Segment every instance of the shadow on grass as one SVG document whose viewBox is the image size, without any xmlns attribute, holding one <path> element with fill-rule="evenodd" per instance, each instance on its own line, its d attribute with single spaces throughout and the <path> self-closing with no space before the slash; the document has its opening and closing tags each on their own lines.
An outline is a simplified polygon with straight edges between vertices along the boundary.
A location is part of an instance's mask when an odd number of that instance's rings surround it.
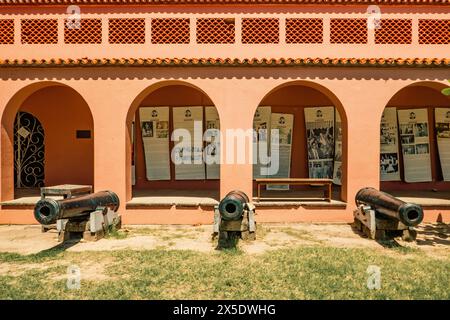
<svg viewBox="0 0 450 320">
<path fill-rule="evenodd" d="M 78 244 L 81 240 L 81 238 L 75 238 L 77 239 L 73 239 L 62 242 L 51 248 L 43 250 L 35 254 L 33 254 L 35 257 L 40 258 L 53 257 Z"/>
<path fill-rule="evenodd" d="M 0 261 L 9 262 L 7 261 L 22 262 L 40 262 L 46 259 L 50 259 L 55 257 L 59 255 L 69 248 L 79 243 L 81 238 L 74 239 L 68 240 L 59 244 L 48 249 L 43 250 L 37 253 L 27 255 L 23 255 L 18 253 L 0 253 Z"/>
<path fill-rule="evenodd" d="M 437 224 L 424 225 L 417 229 L 418 236 L 423 239 L 417 239 L 417 245 L 421 246 L 426 245 L 430 246 L 434 246 L 438 244 L 445 245 L 450 245 L 450 225 L 445 223 L 435 223 Z"/>
<path fill-rule="evenodd" d="M 405 246 L 402 245 L 393 238 L 391 239 L 377 239 L 373 240 L 368 237 L 364 232 L 357 227 L 354 223 L 350 223 L 351 228 L 354 233 L 368 240 L 369 241 L 375 241 L 384 248 L 396 250 L 400 252 L 407 253 L 414 251 L 415 253 L 415 249 Z"/>
</svg>

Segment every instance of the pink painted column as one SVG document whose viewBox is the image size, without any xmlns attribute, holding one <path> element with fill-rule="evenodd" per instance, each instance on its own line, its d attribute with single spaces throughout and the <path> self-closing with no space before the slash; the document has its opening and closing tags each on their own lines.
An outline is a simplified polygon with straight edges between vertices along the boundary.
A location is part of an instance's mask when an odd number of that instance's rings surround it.
<svg viewBox="0 0 450 320">
<path fill-rule="evenodd" d="M 248 87 L 238 81 L 226 84 L 215 101 L 220 116 L 222 136 L 221 149 L 222 160 L 220 176 L 220 194 L 222 199 L 229 192 L 233 190 L 240 190 L 244 192 L 251 198 L 252 194 L 253 164 L 252 166 L 252 138 L 251 131 L 253 127 L 253 118 L 255 110 L 259 103 L 259 95 L 255 92 L 249 91 Z M 237 141 L 239 135 L 245 138 L 245 144 L 240 145 Z M 243 153 L 243 163 L 239 163 L 239 156 Z M 234 148 L 229 147 L 233 142 Z M 230 151 L 235 154 L 231 157 Z M 235 160 L 230 163 L 230 159 Z"/>
<path fill-rule="evenodd" d="M 370 83 L 364 85 L 352 86 L 352 94 L 340 95 L 342 103 L 346 111 L 348 123 L 348 131 L 347 178 L 347 202 L 352 205 L 356 194 L 362 187 L 372 187 L 379 188 L 380 178 L 379 167 L 380 145 L 380 127 L 381 115 L 390 94 L 390 90 L 386 85 Z M 345 89 L 339 87 L 339 91 Z"/>
<path fill-rule="evenodd" d="M 124 89 L 128 86 L 118 83 L 108 84 L 108 86 L 98 82 L 95 86 L 97 90 L 86 90 L 84 96 L 91 110 L 94 123 L 94 191 L 110 190 L 118 194 L 121 204 L 121 211 L 125 211 L 125 203 L 127 202 L 126 175 L 127 166 L 126 157 L 126 115 L 132 99 L 131 95 Z"/>
</svg>

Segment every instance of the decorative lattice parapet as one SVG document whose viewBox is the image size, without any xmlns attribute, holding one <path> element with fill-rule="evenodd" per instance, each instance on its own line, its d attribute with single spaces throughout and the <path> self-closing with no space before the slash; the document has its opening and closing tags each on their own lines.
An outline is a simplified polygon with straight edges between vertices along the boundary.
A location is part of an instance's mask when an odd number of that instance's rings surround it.
<svg viewBox="0 0 450 320">
<path fill-rule="evenodd" d="M 14 42 L 14 20 L 12 19 L 1 19 L 0 22 L 0 44 L 13 44 Z"/>
<path fill-rule="evenodd" d="M 197 26 L 196 33 L 197 43 L 202 44 L 231 44 L 235 43 L 235 19 L 231 18 L 198 18 L 197 21 Z"/>
<path fill-rule="evenodd" d="M 21 21 L 21 44 L 56 44 L 58 41 L 58 23 L 57 19 L 25 19 Z"/>
<path fill-rule="evenodd" d="M 412 19 L 381 19 L 381 23 L 379 28 L 375 29 L 375 44 L 412 44 Z"/>
<path fill-rule="evenodd" d="M 368 34 L 367 19 L 349 19 L 331 19 L 330 24 L 330 42 L 333 44 L 367 44 Z"/>
<path fill-rule="evenodd" d="M 109 19 L 109 33 L 108 37 L 111 44 L 145 44 L 145 18 L 115 18 L 113 19 Z"/>
<path fill-rule="evenodd" d="M 65 20 L 64 35 L 64 43 L 69 44 L 101 44 L 102 40 L 102 23 L 101 19 L 81 19 L 78 24 L 73 22 L 69 20 Z"/>
<path fill-rule="evenodd" d="M 450 44 L 450 19 L 419 19 L 419 44 Z"/>
<path fill-rule="evenodd" d="M 151 20 L 151 44 L 190 44 L 190 18 L 157 18 Z"/>
<path fill-rule="evenodd" d="M 286 43 L 292 44 L 299 43 L 297 44 L 306 43 L 323 43 L 323 20 L 319 18 L 286 18 Z"/>
<path fill-rule="evenodd" d="M 242 21 L 242 43 L 247 44 L 275 44 L 279 43 L 279 19 L 275 18 L 243 18 Z"/>
</svg>

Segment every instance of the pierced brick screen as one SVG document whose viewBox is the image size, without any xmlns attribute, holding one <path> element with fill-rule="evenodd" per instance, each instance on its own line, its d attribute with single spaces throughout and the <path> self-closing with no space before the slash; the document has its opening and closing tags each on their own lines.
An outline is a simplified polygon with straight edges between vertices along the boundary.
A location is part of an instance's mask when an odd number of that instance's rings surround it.
<svg viewBox="0 0 450 320">
<path fill-rule="evenodd" d="M 235 19 L 215 18 L 201 18 L 197 20 L 197 27 L 196 31 L 197 43 L 204 44 L 231 44 L 235 42 Z"/>
<path fill-rule="evenodd" d="M 0 20 L 0 44 L 13 44 L 14 42 L 14 20 L 10 19 L 3 19 L 5 20 Z"/>
<path fill-rule="evenodd" d="M 145 19 L 141 18 L 116 18 L 114 19 L 109 19 L 109 43 L 114 44 L 145 44 Z"/>
<path fill-rule="evenodd" d="M 64 35 L 64 42 L 67 44 L 101 44 L 102 40 L 102 24 L 101 19 L 81 19 L 79 25 L 73 24 L 69 24 L 65 20 Z"/>
<path fill-rule="evenodd" d="M 412 21 L 409 19 L 381 19 L 381 24 L 379 29 L 375 29 L 375 44 L 408 44 L 412 43 Z"/>
<path fill-rule="evenodd" d="M 260 44 L 279 43 L 279 19 L 273 18 L 243 18 L 242 21 L 242 43 L 247 44 Z"/>
<path fill-rule="evenodd" d="M 368 32 L 367 23 L 367 19 L 331 19 L 330 24 L 330 42 L 336 44 L 363 44 L 367 43 Z"/>
<path fill-rule="evenodd" d="M 323 43 L 323 20 L 318 18 L 311 19 L 305 18 L 293 18 L 291 19 L 286 19 L 286 43 Z"/>
<path fill-rule="evenodd" d="M 190 40 L 190 18 L 158 18 L 156 19 L 152 19 L 151 26 L 151 42 L 154 44 L 189 44 Z"/>
<path fill-rule="evenodd" d="M 58 24 L 56 19 L 25 19 L 21 21 L 21 44 L 56 44 L 58 41 Z"/>
<path fill-rule="evenodd" d="M 443 19 L 439 20 L 435 19 L 419 19 L 419 44 L 450 44 L 450 19 Z"/>
</svg>

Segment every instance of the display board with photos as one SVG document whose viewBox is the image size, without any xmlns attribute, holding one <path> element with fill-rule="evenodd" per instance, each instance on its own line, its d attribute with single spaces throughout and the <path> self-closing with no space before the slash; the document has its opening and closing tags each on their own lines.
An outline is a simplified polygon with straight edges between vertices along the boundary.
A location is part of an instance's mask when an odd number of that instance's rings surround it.
<svg viewBox="0 0 450 320">
<path fill-rule="evenodd" d="M 147 180 L 170 180 L 170 163 L 169 140 L 169 107 L 139 107 L 139 113 L 141 128 L 141 133 L 143 141 Z"/>
<path fill-rule="evenodd" d="M 394 107 L 387 107 L 383 112 L 380 127 L 380 181 L 397 181 L 401 180 L 400 174 L 399 155 L 399 144 L 397 120 L 397 109 Z"/>
<path fill-rule="evenodd" d="M 291 158 L 292 148 L 292 139 L 294 120 L 294 115 L 283 113 L 271 113 L 271 133 L 273 129 L 278 130 L 278 136 L 270 134 L 270 145 L 274 144 L 278 145 L 278 169 L 276 174 L 270 175 L 271 178 L 286 178 L 290 177 Z M 289 185 L 267 185 L 266 190 L 289 190 Z M 269 147 L 272 151 L 275 148 Z"/>
<path fill-rule="evenodd" d="M 173 118 L 173 125 L 174 131 L 173 135 L 174 141 L 174 146 L 172 153 L 175 169 L 175 180 L 198 180 L 205 179 L 205 167 L 203 159 L 203 106 L 193 106 L 191 107 L 174 107 L 172 112 Z M 189 133 L 190 139 L 186 140 L 182 138 L 184 133 Z"/>
<path fill-rule="evenodd" d="M 406 182 L 423 182 L 432 181 L 429 134 L 428 113 L 427 109 L 405 109 L 403 110 L 398 110 L 398 118 L 400 139 L 401 143 L 404 167 L 404 178 Z"/>
<path fill-rule="evenodd" d="M 335 134 L 334 138 L 335 142 L 334 156 L 333 175 L 333 183 L 337 185 L 342 185 L 342 152 L 343 148 L 342 147 L 342 134 L 343 136 L 342 127 L 342 123 L 341 118 L 339 112 L 335 109 Z"/>
<path fill-rule="evenodd" d="M 257 108 L 254 116 L 253 123 L 253 177 L 254 179 L 267 177 L 267 167 L 269 160 L 269 137 L 271 126 L 271 106 L 262 106 Z"/>
<path fill-rule="evenodd" d="M 205 152 L 206 178 L 209 179 L 220 179 L 220 122 L 219 115 L 217 109 L 213 106 L 205 107 L 205 141 L 206 139 L 204 154 Z"/>
<path fill-rule="evenodd" d="M 442 171 L 444 181 L 450 181 L 450 108 L 435 108 L 435 125 L 437 138 L 437 142 L 439 155 Z"/>
<path fill-rule="evenodd" d="M 304 109 L 305 117 L 306 134 L 308 155 L 309 178 L 326 178 L 333 179 L 334 149 L 334 136 L 335 108 L 332 106 L 328 107 L 309 107 Z"/>
</svg>

